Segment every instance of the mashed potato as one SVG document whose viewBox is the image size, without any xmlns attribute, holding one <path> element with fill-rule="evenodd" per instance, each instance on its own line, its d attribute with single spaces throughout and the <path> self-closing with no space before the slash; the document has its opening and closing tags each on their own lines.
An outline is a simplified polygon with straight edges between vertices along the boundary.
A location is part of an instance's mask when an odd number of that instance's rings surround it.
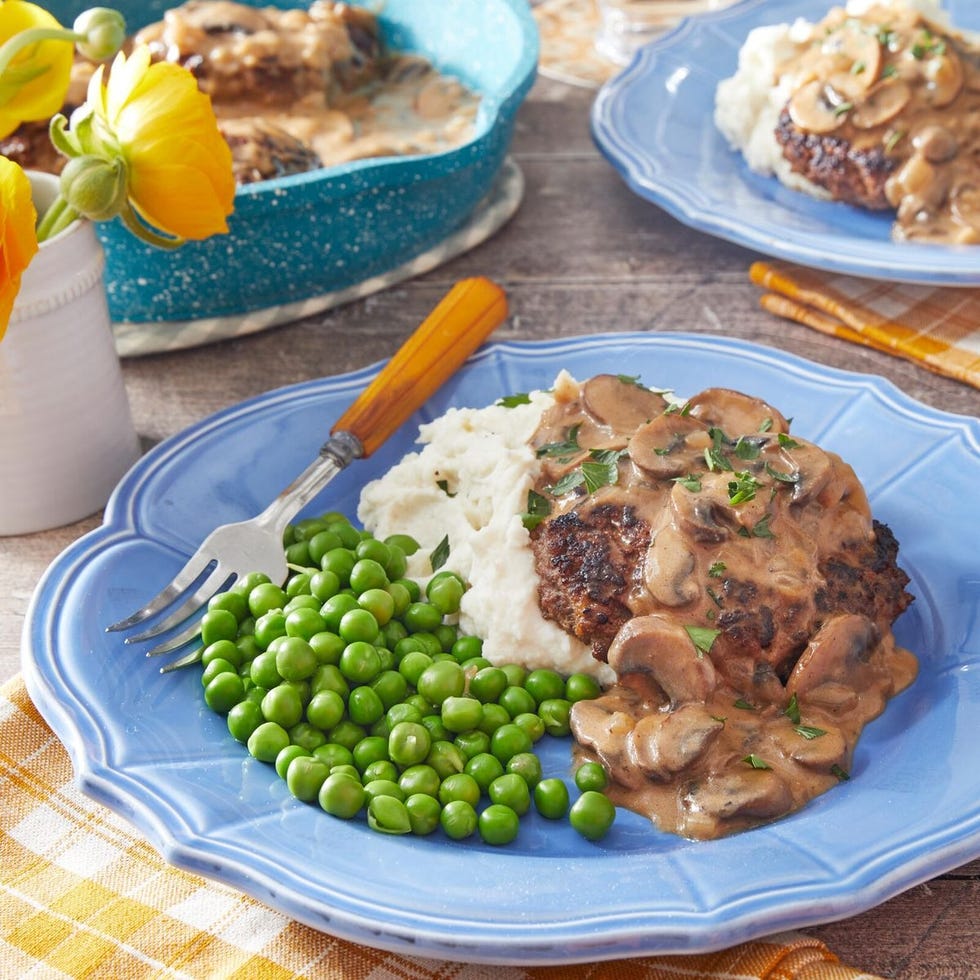
<svg viewBox="0 0 980 980">
<path fill-rule="evenodd" d="M 795 23 L 760 27 L 751 31 L 739 53 L 738 67 L 735 75 L 720 82 L 716 91 L 714 122 L 733 149 L 740 151 L 751 169 L 766 176 L 774 175 L 785 185 L 826 200 L 831 196 L 822 188 L 792 171 L 775 136 L 779 115 L 797 85 L 796 78 L 790 73 L 781 74 L 781 66 L 789 62 L 811 38 L 814 25 L 799 18 Z M 850 0 L 846 7 L 847 12 L 858 17 L 872 6 L 894 6 L 919 10 L 941 29 L 949 29 L 948 17 L 933 0 Z"/>
<path fill-rule="evenodd" d="M 529 404 L 508 408 L 496 405 L 480 409 L 452 409 L 436 420 L 420 427 L 420 448 L 363 489 L 357 516 L 378 538 L 395 533 L 410 533 L 422 546 L 410 561 L 409 574 L 422 581 L 430 575 L 429 554 L 447 536 L 451 550 L 446 566 L 460 573 L 470 585 L 463 599 L 460 617 L 461 629 L 484 640 L 484 655 L 493 663 L 517 662 L 531 669 L 547 666 L 564 674 L 587 671 L 605 684 L 615 679 L 612 669 L 592 658 L 591 649 L 542 616 L 537 601 L 538 582 L 528 536 L 521 519 L 538 463 L 529 443 L 544 410 L 554 402 L 552 393 L 534 392 Z M 564 376 L 555 385 L 572 380 Z"/>
</svg>

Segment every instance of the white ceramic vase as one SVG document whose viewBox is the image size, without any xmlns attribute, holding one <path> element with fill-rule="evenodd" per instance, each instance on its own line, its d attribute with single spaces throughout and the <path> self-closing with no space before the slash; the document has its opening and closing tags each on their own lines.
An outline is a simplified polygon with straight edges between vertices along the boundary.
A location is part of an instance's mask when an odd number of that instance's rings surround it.
<svg viewBox="0 0 980 980">
<path fill-rule="evenodd" d="M 0 535 L 23 534 L 72 523 L 101 509 L 120 478 L 139 455 L 139 440 L 134 429 L 112 333 L 102 280 L 104 253 L 90 221 L 78 221 L 42 245 L 23 276 L 6 335 L 0 341 Z M 58 178 L 32 172 L 31 181 L 39 213 L 55 198 Z"/>
</svg>

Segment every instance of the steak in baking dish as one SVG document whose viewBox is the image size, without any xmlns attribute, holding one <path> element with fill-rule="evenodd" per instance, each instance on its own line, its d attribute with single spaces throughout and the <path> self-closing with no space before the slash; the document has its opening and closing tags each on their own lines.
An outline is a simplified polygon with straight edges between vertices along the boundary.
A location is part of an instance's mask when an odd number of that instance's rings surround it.
<svg viewBox="0 0 980 980">
<path fill-rule="evenodd" d="M 726 389 L 707 389 L 680 405 L 618 376 L 602 375 L 560 393 L 532 440 L 542 464 L 534 491 L 549 504 L 547 515 L 531 533 L 542 613 L 588 645 L 617 672 L 618 683 L 596 700 L 573 706 L 573 730 L 586 756 L 600 760 L 612 774 L 616 801 L 651 815 L 662 827 L 695 837 L 714 837 L 790 812 L 843 777 L 859 732 L 915 674 L 914 657 L 895 646 L 890 624 L 912 602 L 893 533 L 873 518 L 856 473 L 840 457 L 794 435 L 778 410 L 760 400 Z"/>
</svg>

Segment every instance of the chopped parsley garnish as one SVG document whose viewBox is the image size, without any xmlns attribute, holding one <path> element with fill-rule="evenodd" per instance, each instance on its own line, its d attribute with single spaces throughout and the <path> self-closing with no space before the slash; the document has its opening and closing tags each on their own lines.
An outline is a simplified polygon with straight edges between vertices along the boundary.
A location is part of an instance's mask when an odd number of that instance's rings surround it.
<svg viewBox="0 0 980 980">
<path fill-rule="evenodd" d="M 747 538 L 755 537 L 762 538 L 776 538 L 769 525 L 771 515 L 766 514 L 754 524 L 751 530 L 743 526 L 738 529 L 737 534 L 742 537 Z"/>
<path fill-rule="evenodd" d="M 569 462 L 582 452 L 577 439 L 580 423 L 569 428 L 565 440 L 542 445 L 536 452 L 537 458 L 552 458 L 561 463 Z"/>
<path fill-rule="evenodd" d="M 589 495 L 602 487 L 616 484 L 619 476 L 618 465 L 620 459 L 626 455 L 627 450 L 591 450 L 588 459 L 577 468 L 564 475 L 557 483 L 547 489 L 555 496 L 561 496 L 583 484 Z"/>
<path fill-rule="evenodd" d="M 531 399 L 529 393 L 514 393 L 516 394 L 500 397 L 496 403 L 499 407 L 511 408 L 526 404 L 530 404 Z"/>
<path fill-rule="evenodd" d="M 709 586 L 706 589 L 706 593 L 719 608 L 723 607 L 723 597 L 717 593 L 714 589 Z M 713 615 L 713 611 L 709 611 L 709 615 Z"/>
<path fill-rule="evenodd" d="M 795 725 L 800 724 L 801 719 L 797 696 L 796 693 L 793 693 L 783 713 Z"/>
<path fill-rule="evenodd" d="M 866 63 L 862 60 L 857 60 L 851 65 L 850 73 L 856 75 L 862 74 L 866 69 Z"/>
<path fill-rule="evenodd" d="M 735 445 L 734 450 L 735 456 L 742 460 L 754 460 L 758 458 L 761 452 L 761 448 L 760 444 L 756 439 L 740 436 Z"/>
<path fill-rule="evenodd" d="M 435 572 L 445 564 L 450 554 L 450 548 L 447 534 L 430 554 L 429 558 L 432 571 Z"/>
<path fill-rule="evenodd" d="M 904 130 L 893 130 L 888 135 L 885 141 L 884 146 L 885 151 L 889 153 L 894 150 L 900 141 L 904 138 L 905 134 Z"/>
<path fill-rule="evenodd" d="M 452 498 L 456 496 L 455 492 L 450 492 L 448 479 L 436 480 L 436 484 L 443 493 L 448 497 Z"/>
<path fill-rule="evenodd" d="M 761 485 L 757 479 L 746 471 L 740 471 L 735 474 L 736 479 L 728 482 L 728 490 L 730 501 L 733 506 L 753 500 L 757 491 Z"/>
<path fill-rule="evenodd" d="M 758 430 L 761 433 L 765 433 L 770 431 L 773 425 L 773 419 L 770 417 L 768 417 L 760 423 Z"/>
<path fill-rule="evenodd" d="M 783 433 L 779 433 L 777 437 L 778 445 L 782 448 L 789 449 L 798 448 L 800 444 L 794 439 L 787 434 Z"/>
<path fill-rule="evenodd" d="M 835 106 L 833 115 L 836 117 L 842 116 L 854 108 L 854 103 L 850 101 L 844 101 Z"/>
<path fill-rule="evenodd" d="M 752 769 L 767 770 L 772 768 L 769 764 L 759 757 L 754 754 L 749 754 L 741 760 L 749 765 Z"/>
<path fill-rule="evenodd" d="M 663 414 L 668 415 L 679 414 L 683 417 L 688 416 L 691 410 L 690 402 L 685 402 L 682 404 L 673 402 L 668 405 Z"/>
<path fill-rule="evenodd" d="M 894 77 L 898 74 L 896 66 L 892 64 L 887 64 L 881 69 L 880 77 L 883 79 Z"/>
<path fill-rule="evenodd" d="M 826 734 L 826 731 L 818 727 L 799 724 L 794 727 L 794 731 L 806 740 L 812 740 L 820 737 Z"/>
<path fill-rule="evenodd" d="M 633 376 L 621 374 L 615 376 L 621 383 L 645 389 L 645 387 L 640 380 L 640 375 Z"/>
<path fill-rule="evenodd" d="M 715 640 L 721 631 L 717 629 L 694 626 L 686 626 L 684 627 L 696 649 L 699 657 L 710 652 L 712 646 Z"/>
<path fill-rule="evenodd" d="M 678 477 L 673 478 L 672 482 L 678 483 L 690 492 L 698 492 L 703 488 L 699 477 L 693 473 L 686 476 Z"/>
<path fill-rule="evenodd" d="M 795 484 L 799 482 L 800 477 L 800 473 L 789 473 L 774 469 L 768 462 L 764 467 L 768 475 L 779 482 L 791 484 Z"/>
<path fill-rule="evenodd" d="M 548 491 L 555 496 L 562 496 L 570 492 L 577 487 L 583 484 L 584 480 L 584 476 L 581 469 L 575 469 L 566 474 L 562 477 L 553 485 L 547 487 Z"/>
<path fill-rule="evenodd" d="M 723 561 L 715 561 L 709 568 L 708 575 L 713 578 L 721 578 L 727 567 Z"/>
<path fill-rule="evenodd" d="M 551 514 L 551 504 L 544 496 L 529 488 L 527 496 L 527 511 L 521 515 L 523 526 L 530 532 Z"/>
<path fill-rule="evenodd" d="M 730 461 L 718 448 L 712 447 L 704 449 L 704 456 L 708 470 L 712 472 L 716 470 L 727 471 L 733 471 L 734 468 Z"/>
<path fill-rule="evenodd" d="M 757 710 L 755 705 L 743 699 L 739 698 L 733 704 L 733 706 L 740 709 L 753 711 Z"/>
<path fill-rule="evenodd" d="M 837 764 L 831 766 L 830 772 L 840 781 L 848 781 L 850 778 L 850 774 Z"/>
</svg>

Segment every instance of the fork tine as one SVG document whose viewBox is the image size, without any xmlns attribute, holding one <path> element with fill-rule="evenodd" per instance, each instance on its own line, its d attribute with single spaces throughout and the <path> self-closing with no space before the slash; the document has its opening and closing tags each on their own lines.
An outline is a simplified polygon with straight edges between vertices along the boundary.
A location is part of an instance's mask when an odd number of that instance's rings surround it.
<svg viewBox="0 0 980 980">
<path fill-rule="evenodd" d="M 220 591 L 221 587 L 233 580 L 237 574 L 219 562 L 195 590 L 188 595 L 159 622 L 142 632 L 128 637 L 123 641 L 127 644 L 138 643 L 162 634 L 180 625 L 194 613 L 204 606 L 213 595 Z"/>
<path fill-rule="evenodd" d="M 114 632 L 127 629 L 142 622 L 165 609 L 178 599 L 207 569 L 215 560 L 205 553 L 203 546 L 191 556 L 169 584 L 147 603 L 127 618 L 106 627 L 106 631 Z"/>
<path fill-rule="evenodd" d="M 184 629 L 174 636 L 146 651 L 146 657 L 153 657 L 168 653 L 181 647 L 201 633 L 200 621 L 194 620 Z"/>
<path fill-rule="evenodd" d="M 203 654 L 203 647 L 199 647 L 190 651 L 186 654 L 166 664 L 160 668 L 160 673 L 164 674 L 198 662 L 201 658 Z"/>
</svg>

